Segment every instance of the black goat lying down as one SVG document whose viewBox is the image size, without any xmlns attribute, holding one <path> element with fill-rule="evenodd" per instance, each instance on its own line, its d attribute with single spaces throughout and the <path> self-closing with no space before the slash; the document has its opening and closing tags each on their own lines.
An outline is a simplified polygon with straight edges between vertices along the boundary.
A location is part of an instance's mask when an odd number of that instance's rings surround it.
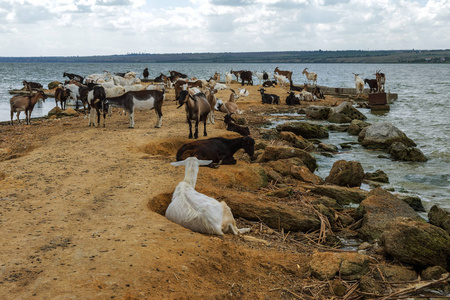
<svg viewBox="0 0 450 300">
<path fill-rule="evenodd" d="M 181 146 L 176 155 L 176 160 L 181 161 L 189 157 L 196 157 L 201 160 L 212 160 L 213 162 L 210 166 L 216 166 L 213 164 L 233 165 L 237 163 L 233 156 L 242 147 L 249 156 L 253 156 L 255 143 L 254 139 L 248 136 L 233 139 L 229 139 L 221 137 L 217 137 L 204 140 L 200 140 L 188 143 Z"/>
<path fill-rule="evenodd" d="M 235 120 L 232 118 L 231 114 L 227 114 L 224 118 L 224 123 L 227 124 L 227 130 L 230 131 L 236 132 L 243 136 L 247 136 L 250 135 L 250 132 L 248 127 L 245 127 L 235 124 Z"/>
</svg>

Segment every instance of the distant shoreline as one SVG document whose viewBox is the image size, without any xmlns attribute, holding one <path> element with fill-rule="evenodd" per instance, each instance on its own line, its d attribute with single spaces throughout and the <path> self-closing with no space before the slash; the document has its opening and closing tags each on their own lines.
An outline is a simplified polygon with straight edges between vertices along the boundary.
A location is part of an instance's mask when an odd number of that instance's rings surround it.
<svg viewBox="0 0 450 300">
<path fill-rule="evenodd" d="M 25 57 L 0 57 L 0 62 L 43 63 L 369 63 L 425 63 L 450 63 L 450 49 L 444 50 L 376 50 L 372 51 L 358 50 L 324 51 L 290 51 L 268 52 L 239 52 L 233 53 L 229 52 L 219 53 L 192 53 L 160 54 L 136 53 L 120 55 L 90 56 L 69 56 Z"/>
</svg>

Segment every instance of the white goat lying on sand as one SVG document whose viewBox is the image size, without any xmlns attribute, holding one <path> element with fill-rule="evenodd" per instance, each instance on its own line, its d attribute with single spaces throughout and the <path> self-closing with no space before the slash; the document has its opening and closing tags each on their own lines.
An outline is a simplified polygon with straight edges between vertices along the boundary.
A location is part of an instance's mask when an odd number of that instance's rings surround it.
<svg viewBox="0 0 450 300">
<path fill-rule="evenodd" d="M 177 185 L 170 204 L 167 209 L 165 214 L 166 218 L 184 227 L 197 232 L 211 234 L 222 235 L 230 231 L 235 235 L 249 232 L 251 228 L 238 229 L 231 211 L 225 202 L 219 202 L 215 199 L 195 191 L 197 176 L 199 169 L 199 165 L 208 165 L 212 163 L 212 160 L 199 160 L 195 157 L 189 157 L 182 161 L 172 162 L 171 164 L 175 166 L 185 166 L 185 179 Z"/>
</svg>

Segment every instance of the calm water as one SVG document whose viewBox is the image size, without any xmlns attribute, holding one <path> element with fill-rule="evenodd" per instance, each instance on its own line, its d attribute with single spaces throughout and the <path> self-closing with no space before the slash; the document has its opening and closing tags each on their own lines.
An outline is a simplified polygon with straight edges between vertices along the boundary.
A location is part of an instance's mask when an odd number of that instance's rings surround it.
<svg viewBox="0 0 450 300">
<path fill-rule="evenodd" d="M 338 153 L 332 158 L 317 156 L 319 166 L 318 175 L 325 178 L 328 174 L 334 161 L 341 159 L 361 161 L 365 172 L 381 169 L 387 173 L 392 187 L 398 192 L 407 192 L 420 196 L 428 210 L 434 202 L 450 211 L 450 69 L 449 65 L 373 64 L 124 64 L 58 64 L 0 63 L 0 121 L 9 120 L 9 89 L 21 88 L 23 80 L 40 82 L 46 89 L 48 83 L 55 80 L 63 81 L 62 73 L 65 71 L 85 76 L 94 73 L 100 73 L 104 70 L 111 72 L 136 71 L 140 76 L 145 67 L 149 68 L 151 79 L 162 72 L 168 74 L 168 70 L 176 70 L 200 78 L 209 78 L 217 71 L 223 75 L 225 71 L 247 69 L 253 71 L 272 71 L 276 68 L 292 70 L 294 83 L 304 83 L 306 78 L 300 73 L 306 66 L 311 71 L 318 73 L 318 84 L 333 87 L 354 87 L 354 77 L 351 73 L 360 73 L 362 78 L 373 78 L 376 69 L 386 73 L 386 91 L 397 93 L 399 97 L 391 106 L 391 110 L 383 115 L 374 115 L 368 110 L 361 110 L 368 118 L 368 122 L 389 121 L 404 132 L 413 140 L 429 159 L 426 163 L 397 162 L 376 157 L 383 152 L 368 151 L 357 145 L 351 150 Z M 338 145 L 343 142 L 356 142 L 356 137 L 341 133 L 332 133 L 323 142 Z M 49 98 L 45 104 L 39 103 L 33 112 L 32 117 L 42 116 L 54 107 L 54 100 Z"/>
</svg>

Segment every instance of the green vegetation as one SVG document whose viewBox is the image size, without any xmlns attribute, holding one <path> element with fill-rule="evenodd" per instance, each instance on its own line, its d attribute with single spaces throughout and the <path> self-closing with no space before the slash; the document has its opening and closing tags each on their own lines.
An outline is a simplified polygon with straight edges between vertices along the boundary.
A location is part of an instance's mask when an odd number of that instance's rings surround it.
<svg viewBox="0 0 450 300">
<path fill-rule="evenodd" d="M 143 53 L 135 54 L 99 56 L 37 57 L 0 57 L 0 62 L 40 62 L 63 63 L 131 63 L 446 63 L 450 62 L 450 49 L 445 50 L 384 50 L 374 51 L 356 50 L 334 51 L 296 51 L 262 52 L 210 53 L 190 53 L 168 54 L 147 54 Z"/>
</svg>

